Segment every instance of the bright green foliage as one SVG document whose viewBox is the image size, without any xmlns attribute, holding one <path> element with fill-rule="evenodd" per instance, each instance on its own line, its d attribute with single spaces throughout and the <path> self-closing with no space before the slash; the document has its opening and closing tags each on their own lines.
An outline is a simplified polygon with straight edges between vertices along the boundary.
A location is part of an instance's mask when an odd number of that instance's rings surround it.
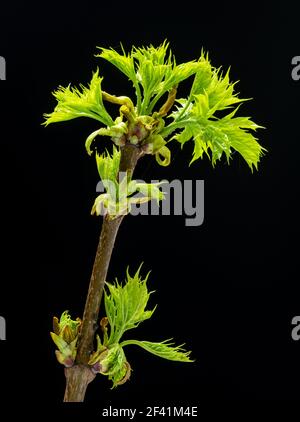
<svg viewBox="0 0 300 422">
<path fill-rule="evenodd" d="M 169 339 L 161 342 L 154 342 L 134 340 L 126 340 L 120 343 L 120 341 L 125 332 L 137 327 L 140 323 L 148 319 L 153 315 L 155 308 L 151 310 L 147 309 L 147 305 L 151 294 L 148 290 L 147 286 L 147 282 L 149 274 L 143 280 L 140 275 L 141 265 L 133 277 L 127 271 L 125 284 L 122 285 L 116 280 L 115 284 L 107 283 L 107 289 L 104 296 L 107 319 L 104 325 L 101 325 L 103 333 L 103 343 L 98 335 L 97 338 L 97 349 L 92 355 L 89 362 L 95 372 L 98 372 L 104 375 L 108 375 L 113 382 L 113 387 L 123 383 L 129 378 L 131 370 L 130 366 L 126 359 L 123 348 L 129 345 L 136 345 L 159 357 L 170 360 L 184 362 L 192 362 L 189 356 L 190 352 L 184 351 L 183 346 L 175 346 Z"/>
<path fill-rule="evenodd" d="M 51 123 L 65 121 L 80 117 L 87 117 L 95 119 L 104 124 L 109 125 L 113 125 L 113 120 L 107 112 L 103 104 L 101 90 L 101 82 L 103 78 L 99 77 L 98 70 L 94 74 L 88 88 L 80 84 L 80 89 L 76 88 L 71 88 L 70 85 L 65 88 L 60 86 L 53 94 L 58 103 L 53 112 L 48 114 L 43 114 L 46 119 L 44 124 L 47 125 Z"/>
<path fill-rule="evenodd" d="M 92 154 L 91 146 L 97 135 L 108 136 L 119 148 L 129 143 L 139 146 L 144 154 L 153 154 L 160 165 L 169 165 L 171 161 L 171 153 L 166 144 L 171 141 L 177 141 L 182 145 L 191 140 L 195 143 L 191 163 L 206 155 L 211 159 L 213 165 L 224 156 L 229 164 L 233 152 L 237 151 L 245 160 L 251 169 L 256 168 L 265 149 L 261 147 L 253 133 L 257 129 L 263 127 L 256 124 L 248 117 L 235 117 L 239 107 L 247 99 L 241 99 L 235 91 L 235 83 L 230 82 L 229 69 L 224 75 L 220 68 L 213 68 L 207 55 L 202 51 L 200 59 L 177 64 L 167 42 L 163 42 L 159 47 L 133 47 L 128 54 L 123 48 L 119 52 L 111 48 L 100 48 L 100 53 L 96 55 L 112 64 L 132 82 L 136 95 L 136 105 L 127 97 L 118 97 L 108 94 L 101 89 L 102 79 L 96 71 L 88 88 L 81 86 L 81 90 L 69 86 L 65 88 L 61 87 L 53 93 L 58 103 L 53 113 L 45 114 L 46 120 L 45 124 L 71 119 L 82 116 L 94 118 L 107 127 L 102 127 L 90 134 L 86 141 L 86 148 L 89 154 Z M 193 78 L 191 89 L 187 98 L 176 99 L 177 86 L 189 77 Z M 104 108 L 103 100 L 120 105 L 120 114 L 114 121 Z M 166 103 L 160 109 L 156 109 L 157 103 L 162 97 L 166 97 Z M 175 100 L 177 104 L 177 110 L 169 113 Z M 160 150 L 152 144 L 159 139 Z M 167 125 L 168 118 L 173 120 Z"/>
<path fill-rule="evenodd" d="M 113 49 L 100 48 L 101 53 L 96 56 L 107 60 L 115 66 L 131 80 L 136 90 L 137 100 L 137 112 L 140 114 L 151 114 L 155 105 L 160 98 L 166 93 L 181 82 L 197 72 L 198 67 L 198 63 L 193 61 L 177 65 L 174 57 L 171 52 L 168 52 L 169 43 L 165 42 L 156 48 L 153 46 L 137 48 L 133 47 L 131 53 L 127 54 L 124 50 L 120 53 Z M 142 87 L 143 97 L 141 94 Z"/>
<path fill-rule="evenodd" d="M 181 347 L 184 345 L 178 346 L 174 346 L 174 343 L 170 342 L 170 340 L 166 340 L 162 342 L 155 342 L 132 340 L 128 340 L 121 343 L 121 346 L 132 345 L 136 345 L 141 347 L 147 351 L 159 357 L 170 360 L 184 362 L 191 362 L 189 356 L 191 352 L 187 352 Z"/>
<path fill-rule="evenodd" d="M 96 154 L 96 158 L 97 168 L 100 176 L 103 181 L 109 180 L 115 182 L 117 181 L 119 170 L 121 153 L 120 152 L 116 147 L 113 147 L 113 152 L 111 156 L 108 152 L 100 155 Z"/>
<path fill-rule="evenodd" d="M 199 63 L 201 67 L 196 74 L 189 98 L 177 100 L 179 107 L 169 116 L 174 120 L 171 124 L 165 127 L 162 132 L 162 136 L 168 136 L 175 131 L 173 138 L 183 145 L 190 140 L 194 140 L 194 150 L 191 162 L 203 157 L 204 153 L 211 158 L 213 166 L 225 154 L 228 163 L 233 150 L 239 152 L 251 169 L 256 168 L 262 154 L 265 149 L 260 146 L 256 139 L 249 130 L 255 130 L 263 127 L 257 125 L 247 117 L 235 117 L 239 106 L 229 113 L 224 115 L 224 110 L 231 108 L 236 104 L 246 101 L 246 99 L 240 99 L 234 91 L 234 84 L 229 81 L 229 70 L 223 77 L 220 69 L 214 69 L 206 56 L 202 53 Z M 223 116 L 218 114 L 223 111 Z"/>
<path fill-rule="evenodd" d="M 115 284 L 107 284 L 108 290 L 109 293 L 105 292 L 105 308 L 110 327 L 110 335 L 108 340 L 108 344 L 119 342 L 125 331 L 135 328 L 139 325 L 139 323 L 151 317 L 155 309 L 151 310 L 145 310 L 151 293 L 147 290 L 147 281 L 149 274 L 142 280 L 140 276 L 141 266 L 133 277 L 131 277 L 127 269 L 127 278 L 126 282 L 122 287 L 117 280 Z"/>
<path fill-rule="evenodd" d="M 147 202 L 154 199 L 158 202 L 164 199 L 164 193 L 159 189 L 160 183 L 139 183 L 131 178 L 130 174 L 124 173 L 125 174 L 119 173 L 120 157 L 120 151 L 114 146 L 112 156 L 107 152 L 101 155 L 96 154 L 96 158 L 98 171 L 106 191 L 106 193 L 100 194 L 96 199 L 92 208 L 91 214 L 95 213 L 98 215 L 103 214 L 108 215 L 111 220 L 121 215 L 129 214 L 132 204 L 139 204 Z"/>
<path fill-rule="evenodd" d="M 80 117 L 87 117 L 98 120 L 102 125 L 87 137 L 85 144 L 89 156 L 95 150 L 94 141 L 97 136 L 109 137 L 113 144 L 112 152 L 95 153 L 96 163 L 105 191 L 97 197 L 92 208 L 92 214 L 104 214 L 107 219 L 113 219 L 130 212 L 132 204 L 139 204 L 154 199 L 159 202 L 165 195 L 160 189 L 160 183 L 152 184 L 140 183 L 132 178 L 131 171 L 120 173 L 121 155 L 127 145 L 137 148 L 139 159 L 147 154 L 153 155 L 159 165 L 166 166 L 171 163 L 170 143 L 177 141 L 183 147 L 186 142 L 192 141 L 194 145 L 191 163 L 206 155 L 211 161 L 213 166 L 224 157 L 229 163 L 234 151 L 241 155 L 251 169 L 256 168 L 265 149 L 259 144 L 253 133 L 260 127 L 248 117 L 236 117 L 239 108 L 246 99 L 241 99 L 235 91 L 235 83 L 230 82 L 229 71 L 224 73 L 211 65 L 208 55 L 202 51 L 199 59 L 178 64 L 166 41 L 157 47 L 133 47 L 129 53 L 103 48 L 97 56 L 112 64 L 131 81 L 135 90 L 136 101 L 124 96 L 115 96 L 102 90 L 102 78 L 96 70 L 88 87 L 73 88 L 69 85 L 65 88 L 60 86 L 53 94 L 58 103 L 53 112 L 45 115 L 45 125 L 55 122 L 65 121 Z M 182 346 L 175 346 L 168 340 L 157 342 L 130 340 L 120 341 L 124 334 L 152 316 L 154 309 L 148 311 L 147 306 L 150 295 L 147 288 L 147 278 L 140 278 L 140 268 L 132 278 L 127 271 L 126 284 L 108 284 L 104 297 L 107 317 L 101 319 L 102 339 L 97 335 L 97 349 L 90 357 L 91 370 L 108 376 L 114 387 L 124 383 L 130 376 L 131 368 L 122 349 L 128 345 L 136 345 L 155 355 L 166 359 L 184 362 L 192 361 Z M 76 356 L 76 347 L 80 320 L 72 321 L 66 311 L 59 320 L 54 319 L 54 331 L 51 335 L 59 350 L 56 351 L 57 359 L 66 366 L 72 366 Z M 177 86 L 187 78 L 192 78 L 190 91 L 185 98 L 177 98 Z M 104 108 L 104 100 L 119 106 L 119 115 L 113 119 Z"/>
</svg>

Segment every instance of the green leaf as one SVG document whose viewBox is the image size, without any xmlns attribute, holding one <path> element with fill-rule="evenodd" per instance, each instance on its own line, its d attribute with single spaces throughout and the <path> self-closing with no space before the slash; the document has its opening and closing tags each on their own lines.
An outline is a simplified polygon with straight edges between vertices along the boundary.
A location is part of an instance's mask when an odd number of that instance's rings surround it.
<svg viewBox="0 0 300 422">
<path fill-rule="evenodd" d="M 118 344 L 114 344 L 107 348 L 103 348 L 100 342 L 100 346 L 97 351 L 93 353 L 89 361 L 89 365 L 92 366 L 93 373 L 99 373 L 108 377 L 113 383 L 112 389 L 124 383 L 130 378 L 131 369 L 130 365 L 127 361 L 123 348 Z M 99 346 L 100 339 L 97 345 Z"/>
<path fill-rule="evenodd" d="M 187 123 L 185 129 L 181 132 L 171 137 L 183 145 L 192 138 L 194 142 L 194 147 L 193 156 L 191 162 L 192 163 L 198 159 L 203 157 L 204 152 L 211 160 L 213 165 L 225 155 L 228 163 L 232 155 L 232 151 L 235 150 L 240 153 L 247 163 L 252 171 L 254 166 L 257 169 L 259 161 L 265 150 L 257 141 L 255 137 L 247 129 L 256 130 L 259 126 L 248 118 L 237 118 L 229 119 L 226 118 L 217 120 L 207 120 L 191 121 Z"/>
<path fill-rule="evenodd" d="M 68 343 L 61 337 L 52 332 L 50 332 L 51 337 L 53 341 L 56 345 L 60 351 L 56 351 L 56 356 L 59 362 L 60 363 L 66 366 L 72 366 L 76 356 L 77 351 L 76 347 L 77 341 L 77 337 L 70 343 Z"/>
<path fill-rule="evenodd" d="M 175 59 L 174 59 L 172 68 L 168 71 L 164 78 L 163 82 L 162 82 L 157 90 L 158 95 L 160 96 L 164 93 L 168 91 L 174 86 L 178 85 L 181 82 L 195 74 L 196 74 L 199 68 L 199 63 L 194 61 L 187 62 L 176 65 Z"/>
<path fill-rule="evenodd" d="M 195 61 L 190 61 L 177 65 L 175 59 L 171 51 L 167 54 L 169 44 L 165 42 L 161 46 L 156 49 L 151 46 L 147 49 L 142 49 L 143 56 L 148 58 L 149 62 L 154 63 L 152 74 L 155 75 L 152 80 L 150 72 L 148 77 L 144 78 L 143 87 L 144 92 L 151 92 L 146 97 L 146 103 L 144 106 L 145 113 L 151 113 L 160 98 L 178 84 L 196 73 L 199 67 L 199 62 Z M 156 50 L 160 51 L 160 63 L 155 65 L 155 61 L 152 57 L 156 55 Z M 148 102 L 153 97 L 154 97 L 150 103 Z M 142 59 L 140 59 L 140 63 L 143 63 Z"/>
<path fill-rule="evenodd" d="M 89 155 L 92 155 L 91 145 L 94 139 L 99 135 L 101 135 L 101 129 L 104 129 L 102 128 L 100 129 L 95 131 L 90 134 L 87 138 L 85 143 L 85 147 Z"/>
<path fill-rule="evenodd" d="M 221 69 L 214 69 L 210 64 L 207 57 L 202 53 L 199 63 L 199 68 L 196 74 L 190 95 L 187 99 L 178 100 L 179 106 L 170 116 L 174 121 L 162 129 L 161 134 L 164 138 L 181 129 L 180 132 L 175 133 L 170 140 L 177 140 L 182 146 L 191 139 L 194 141 L 194 149 L 191 163 L 203 157 L 204 153 L 211 159 L 213 165 L 225 155 L 228 164 L 234 150 L 239 152 L 253 172 L 253 166 L 257 169 L 258 163 L 265 150 L 258 142 L 251 132 L 263 127 L 256 124 L 248 117 L 235 117 L 239 106 L 229 113 L 224 115 L 224 110 L 231 108 L 238 103 L 248 100 L 240 99 L 234 91 L 235 83 L 231 83 L 229 77 L 229 69 L 223 77 Z M 222 111 L 223 117 L 218 114 Z"/>
<path fill-rule="evenodd" d="M 125 135 L 128 131 L 127 123 L 123 122 L 119 116 L 115 121 L 113 125 L 105 128 L 103 127 L 91 133 L 87 138 L 85 144 L 86 149 L 89 155 L 92 155 L 91 145 L 94 139 L 98 136 L 107 136 L 111 138 L 115 145 L 119 146 L 125 144 Z"/>
<path fill-rule="evenodd" d="M 101 52 L 94 57 L 99 57 L 104 59 L 112 64 L 120 70 L 124 74 L 134 83 L 136 82 L 136 75 L 134 62 L 133 57 L 131 53 L 126 54 L 122 47 L 122 54 L 118 53 L 117 51 L 112 48 L 107 49 L 102 47 L 97 47 Z"/>
<path fill-rule="evenodd" d="M 59 336 L 52 332 L 50 332 L 51 337 L 53 341 L 60 351 L 64 353 L 68 353 L 70 349 L 69 348 L 69 343 L 68 343 L 60 336 Z"/>
<path fill-rule="evenodd" d="M 247 117 L 235 117 L 240 104 L 250 99 L 240 98 L 235 89 L 236 82 L 230 80 L 229 69 L 225 72 L 220 68 L 213 67 L 206 52 L 202 51 L 199 59 L 177 64 L 168 42 L 164 41 L 160 46 L 134 47 L 127 54 L 122 47 L 120 52 L 110 48 L 100 48 L 100 53 L 96 55 L 112 64 L 132 81 L 137 97 L 136 107 L 128 97 L 112 95 L 101 90 L 101 77 L 95 72 L 88 88 L 81 85 L 80 89 L 60 87 L 54 94 L 58 103 L 53 113 L 45 114 L 46 120 L 44 124 L 71 119 L 82 116 L 94 118 L 108 126 L 92 132 L 86 140 L 86 149 L 91 156 L 91 145 L 96 136 L 101 135 L 109 136 L 115 145 L 122 147 L 127 142 L 141 145 L 145 154 L 153 154 L 160 165 L 165 166 L 170 165 L 171 155 L 166 143 L 176 139 L 182 146 L 191 139 L 195 143 L 191 163 L 206 155 L 210 158 L 213 165 L 224 156 L 229 164 L 233 151 L 237 151 L 245 160 L 251 169 L 256 168 L 265 150 L 251 132 L 260 127 Z M 194 76 L 190 94 L 185 98 L 176 99 L 178 84 L 188 78 Z M 120 115 L 114 122 L 103 106 L 102 93 L 104 100 L 120 105 Z M 113 203 L 111 199 L 100 197 L 97 202 L 107 202 L 117 215 L 119 207 L 124 213 L 129 212 L 130 205 Z M 158 110 L 154 111 L 158 102 L 166 93 L 168 96 L 165 102 Z M 171 123 L 166 124 L 165 118 L 172 118 Z M 126 198 L 124 188 L 120 197 Z M 171 111 L 175 100 L 176 110 Z M 147 198 L 142 198 L 140 203 L 145 202 Z"/>
<path fill-rule="evenodd" d="M 96 154 L 96 160 L 98 172 L 102 180 L 102 181 L 109 180 L 114 181 L 112 182 L 117 182 L 117 180 L 119 169 L 121 154 L 121 152 L 115 147 L 113 147 L 113 151 L 111 156 L 108 151 L 102 154 Z"/>
<path fill-rule="evenodd" d="M 98 74 L 98 69 L 93 75 L 93 76 L 88 88 L 80 84 L 80 89 L 69 86 L 65 88 L 60 86 L 53 94 L 57 101 L 57 105 L 52 113 L 44 114 L 46 120 L 44 123 L 46 126 L 51 123 L 65 121 L 81 117 L 89 117 L 97 120 L 106 125 L 112 125 L 113 121 L 103 105 L 101 90 L 101 84 L 102 78 Z"/>
<path fill-rule="evenodd" d="M 159 189 L 160 185 L 164 182 L 146 184 L 148 183 L 137 183 L 133 181 L 132 180 L 130 188 L 132 192 L 136 192 L 140 193 L 144 195 L 143 202 L 146 202 L 152 200 L 156 200 L 157 202 L 158 203 L 165 198 L 164 193 Z M 133 203 L 141 203 L 140 198 L 134 198 L 130 197 L 129 200 Z"/>
<path fill-rule="evenodd" d="M 119 178 L 119 171 L 121 152 L 114 146 L 112 156 L 107 151 L 100 155 L 96 153 L 97 168 L 106 192 L 100 195 L 96 198 L 91 211 L 91 215 L 95 213 L 98 215 L 108 213 L 111 219 L 115 218 L 120 215 L 125 215 L 129 213 L 132 204 L 140 204 L 154 199 L 158 202 L 164 199 L 164 193 L 159 189 L 160 183 L 146 184 L 148 183 L 138 183 L 134 180 L 131 180 L 131 176 L 128 172 L 124 178 L 120 181 Z M 143 197 L 134 195 L 139 193 L 143 195 Z M 162 148 L 160 148 L 158 153 L 161 153 Z"/>
<path fill-rule="evenodd" d="M 228 139 L 230 146 L 235 150 L 242 156 L 249 166 L 252 172 L 254 166 L 257 170 L 257 168 L 261 157 L 266 150 L 260 146 L 255 137 L 250 133 L 238 127 L 233 125 L 232 127 L 225 128 L 223 129 Z"/>
<path fill-rule="evenodd" d="M 186 125 L 186 127 L 180 132 L 173 136 L 171 140 L 174 139 L 176 139 L 181 145 L 181 147 L 188 141 L 193 138 L 193 125 L 195 130 L 195 126 L 197 126 L 197 123 L 194 123 L 194 125 L 190 124 Z M 201 127 L 199 127 L 199 131 L 201 131 Z"/>
<path fill-rule="evenodd" d="M 100 48 L 101 53 L 95 56 L 100 57 L 106 60 L 115 66 L 131 80 L 136 91 L 137 99 L 137 112 L 142 115 L 148 115 L 152 113 L 154 107 L 160 98 L 174 87 L 184 80 L 197 73 L 200 63 L 197 61 L 191 61 L 177 65 L 168 43 L 165 41 L 157 47 L 151 45 L 147 47 L 141 47 L 139 48 L 133 47 L 130 53 L 127 54 L 122 47 L 122 54 L 113 49 Z"/>
<path fill-rule="evenodd" d="M 204 51 L 202 50 L 200 59 L 199 59 L 197 72 L 196 72 L 193 84 L 191 91 L 191 95 L 203 94 L 207 89 L 210 85 L 214 69 L 212 67 L 208 57 L 208 54 L 205 55 Z"/>
<path fill-rule="evenodd" d="M 172 65 L 171 52 L 166 60 L 166 55 L 168 48 L 168 43 L 165 42 L 156 48 L 151 45 L 149 47 L 135 48 L 132 53 L 132 55 L 136 62 L 136 67 L 137 69 L 136 74 L 138 83 L 143 87 L 143 99 L 141 107 L 141 114 L 149 114 L 148 108 L 151 97 L 156 93 L 161 82 Z"/>
<path fill-rule="evenodd" d="M 121 346 L 124 347 L 128 345 L 136 345 L 157 356 L 168 360 L 184 362 L 192 362 L 195 360 L 191 360 L 189 356 L 191 352 L 183 350 L 183 345 L 178 346 L 174 346 L 174 343 L 170 342 L 171 338 L 162 342 L 155 342 L 132 340 L 127 340 L 121 343 Z"/>
<path fill-rule="evenodd" d="M 135 89 L 136 94 L 137 98 L 137 106 L 138 112 L 140 112 L 141 102 L 142 99 L 139 85 L 136 73 L 135 65 L 134 60 L 132 53 L 126 54 L 122 46 L 122 54 L 118 53 L 117 51 L 112 48 L 108 49 L 100 47 L 97 47 L 101 52 L 95 56 L 99 57 L 111 63 L 131 80 Z"/>
<path fill-rule="evenodd" d="M 151 292 L 148 292 L 147 285 L 146 285 L 149 274 L 149 272 L 145 279 L 141 279 L 140 274 L 141 265 L 133 277 L 131 277 L 127 268 L 127 280 L 123 286 L 116 280 L 115 284 L 107 283 L 107 289 L 104 297 L 106 314 L 108 318 L 110 326 L 110 332 L 108 344 L 112 344 L 117 343 L 126 331 L 136 327 L 143 321 L 149 319 L 152 315 L 155 309 L 151 310 L 146 310 L 146 308 Z"/>
</svg>

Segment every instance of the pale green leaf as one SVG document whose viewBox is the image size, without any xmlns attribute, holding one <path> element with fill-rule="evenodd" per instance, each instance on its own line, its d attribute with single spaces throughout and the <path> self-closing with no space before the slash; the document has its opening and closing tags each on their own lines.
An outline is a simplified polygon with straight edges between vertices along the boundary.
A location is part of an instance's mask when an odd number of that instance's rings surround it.
<svg viewBox="0 0 300 422">
<path fill-rule="evenodd" d="M 96 158 L 97 168 L 102 181 L 109 180 L 114 181 L 112 182 L 117 182 L 118 175 L 121 155 L 121 152 L 115 147 L 113 147 L 113 151 L 111 156 L 108 151 L 102 154 L 96 154 Z"/>
<path fill-rule="evenodd" d="M 87 138 L 85 143 L 85 147 L 89 155 L 92 155 L 91 145 L 93 141 L 97 136 L 101 134 L 101 129 L 104 129 L 102 128 L 100 129 L 95 131 L 90 134 Z"/>
<path fill-rule="evenodd" d="M 57 105 L 52 113 L 44 114 L 45 120 L 44 124 L 47 125 L 51 123 L 65 121 L 81 117 L 89 117 L 97 120 L 106 125 L 112 125 L 113 121 L 103 105 L 101 90 L 101 82 L 103 78 L 99 77 L 98 70 L 93 74 L 93 76 L 88 88 L 80 84 L 80 88 L 73 88 L 69 85 L 67 88 L 59 87 L 53 94 L 57 101 Z"/>
<path fill-rule="evenodd" d="M 214 69 L 213 69 L 209 60 L 208 55 L 209 54 L 205 55 L 204 51 L 202 51 L 201 56 L 199 60 L 198 68 L 196 73 L 191 91 L 191 95 L 203 94 L 207 89 L 209 87 Z"/>
<path fill-rule="evenodd" d="M 184 362 L 193 362 L 189 356 L 191 352 L 185 351 L 183 347 L 185 345 L 175 346 L 169 339 L 162 342 L 155 342 L 132 340 L 127 340 L 121 343 L 121 346 L 124 347 L 128 345 L 136 345 L 157 356 L 168 360 Z"/>
<path fill-rule="evenodd" d="M 135 186 L 135 191 L 141 193 L 150 200 L 156 200 L 158 204 L 158 202 L 164 199 L 164 193 L 160 190 L 160 186 L 163 182 L 158 183 L 148 183 L 150 184 L 144 183 L 136 183 Z"/>
<path fill-rule="evenodd" d="M 123 54 L 118 53 L 117 51 L 112 48 L 107 49 L 102 47 L 97 47 L 100 51 L 100 53 L 95 55 L 96 56 L 104 59 L 112 64 L 128 77 L 132 82 L 136 83 L 136 75 L 134 62 L 133 57 L 131 53 L 126 54 L 124 50 L 122 52 Z"/>
<path fill-rule="evenodd" d="M 146 285 L 149 273 L 144 280 L 140 276 L 141 265 L 135 274 L 132 278 L 128 271 L 125 284 L 123 286 L 116 280 L 115 284 L 107 283 L 107 289 L 105 292 L 105 307 L 110 326 L 110 333 L 108 343 L 113 344 L 118 342 L 125 331 L 129 330 L 138 326 L 140 322 L 150 318 L 155 310 L 145 310 L 151 293 L 149 293 Z"/>
<path fill-rule="evenodd" d="M 122 47 L 122 54 L 118 53 L 117 51 L 112 48 L 108 49 L 100 47 L 96 47 L 102 51 L 95 57 L 99 57 L 111 63 L 131 80 L 135 89 L 136 94 L 137 98 L 137 108 L 139 113 L 140 110 L 142 98 L 137 76 L 135 66 L 134 60 L 132 52 L 127 55 Z"/>
<path fill-rule="evenodd" d="M 164 193 L 159 189 L 160 183 L 147 184 L 145 183 L 139 183 L 134 180 L 131 180 L 131 176 L 128 174 L 119 181 L 119 171 L 121 152 L 114 146 L 112 156 L 107 151 L 100 155 L 96 153 L 96 161 L 99 174 L 106 192 L 101 194 L 96 198 L 92 208 L 91 213 L 97 215 L 108 214 L 111 219 L 113 219 L 120 215 L 125 215 L 129 213 L 132 204 L 140 204 L 154 199 L 158 202 L 164 199 Z M 159 153 L 161 153 L 167 147 L 164 146 L 159 149 Z M 142 194 L 142 197 L 132 196 L 135 194 Z M 95 133 L 90 136 L 98 135 Z M 101 131 L 106 129 L 102 127 Z"/>
<path fill-rule="evenodd" d="M 177 140 L 182 146 L 190 140 L 194 140 L 194 149 L 191 163 L 203 157 L 204 152 L 211 159 L 213 166 L 224 155 L 229 163 L 233 149 L 240 153 L 251 169 L 256 168 L 264 149 L 259 144 L 251 131 L 262 127 L 253 122 L 249 117 L 235 117 L 239 106 L 229 113 L 224 115 L 225 110 L 248 100 L 239 98 L 234 90 L 235 84 L 230 81 L 229 70 L 224 75 L 221 70 L 212 67 L 206 54 L 202 53 L 198 63 L 198 67 L 190 94 L 188 98 L 177 100 L 178 105 L 176 110 L 171 113 L 169 117 L 174 121 L 163 128 L 160 134 L 165 137 L 175 133 L 170 140 Z M 220 117 L 221 111 L 224 117 Z"/>
</svg>

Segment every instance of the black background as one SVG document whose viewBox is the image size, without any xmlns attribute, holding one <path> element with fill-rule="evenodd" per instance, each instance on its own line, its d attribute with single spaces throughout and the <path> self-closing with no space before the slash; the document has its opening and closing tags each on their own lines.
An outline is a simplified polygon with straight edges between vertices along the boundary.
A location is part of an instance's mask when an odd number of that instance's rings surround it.
<svg viewBox="0 0 300 422">
<path fill-rule="evenodd" d="M 136 175 L 146 180 L 155 178 L 205 179 L 205 221 L 201 227 L 184 227 L 184 217 L 128 217 L 121 227 L 109 271 L 109 279 L 122 278 L 127 265 L 134 271 L 143 260 L 145 271 L 152 269 L 148 287 L 157 291 L 150 300 L 152 305 L 159 304 L 155 316 L 136 331 L 136 337 L 155 341 L 172 336 L 180 343 L 185 341 L 196 359 L 195 364 L 181 364 L 160 360 L 133 347 L 126 352 L 134 370 L 131 381 L 111 392 L 108 380 L 101 376 L 89 387 L 86 406 L 100 410 L 107 401 L 116 406 L 125 401 L 133 406 L 156 403 L 204 405 L 210 401 L 255 400 L 298 400 L 300 392 L 300 345 L 291 338 L 291 318 L 300 313 L 300 297 L 298 276 L 298 159 L 299 147 L 298 124 L 298 100 L 300 84 L 291 79 L 291 58 L 299 54 L 296 23 L 292 10 L 274 10 L 267 6 L 215 6 L 136 4 L 91 5 L 87 2 L 80 6 L 52 5 L 51 9 L 39 10 L 24 4 L 3 12 L 1 18 L 0 54 L 7 60 L 7 80 L 0 83 L 1 131 L 1 267 L 0 314 L 7 319 L 7 342 L 0 342 L 1 402 L 6 403 L 16 400 L 26 403 L 25 409 L 32 411 L 37 402 L 60 412 L 64 386 L 63 371 L 54 358 L 54 348 L 49 335 L 52 318 L 68 308 L 74 316 L 81 314 L 102 220 L 89 215 L 98 179 L 94 160 L 85 154 L 84 139 L 97 126 L 96 122 L 81 119 L 42 128 L 42 113 L 52 111 L 55 102 L 50 93 L 59 85 L 87 83 L 98 65 L 104 78 L 103 88 L 115 94 L 132 95 L 130 83 L 110 65 L 94 57 L 97 45 L 108 47 L 159 44 L 167 37 L 179 63 L 200 56 L 202 46 L 209 53 L 213 66 L 231 67 L 231 79 L 241 81 L 237 88 L 243 98 L 254 98 L 240 108 L 240 115 L 248 115 L 267 129 L 259 131 L 260 143 L 269 150 L 259 165 L 259 171 L 251 174 L 245 162 L 235 154 L 229 167 L 223 160 L 213 169 L 207 158 L 188 167 L 191 149 L 187 144 L 183 151 L 175 147 L 170 168 L 161 168 L 149 159 L 139 163 Z M 187 82 L 181 89 L 182 96 L 189 87 Z"/>
</svg>

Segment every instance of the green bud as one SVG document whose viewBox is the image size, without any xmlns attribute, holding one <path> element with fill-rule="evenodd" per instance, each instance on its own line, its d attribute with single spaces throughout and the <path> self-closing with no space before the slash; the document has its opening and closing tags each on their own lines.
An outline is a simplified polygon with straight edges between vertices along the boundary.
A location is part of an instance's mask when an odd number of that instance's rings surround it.
<svg viewBox="0 0 300 422">
<path fill-rule="evenodd" d="M 77 350 L 76 347 L 79 329 L 81 325 L 81 321 L 78 317 L 76 320 L 72 320 L 70 316 L 66 310 L 61 316 L 59 321 L 57 317 L 53 318 L 53 332 L 50 333 L 52 339 L 58 348 L 55 353 L 58 361 L 65 366 L 69 367 L 73 365 L 76 355 Z"/>
<path fill-rule="evenodd" d="M 117 371 L 121 369 L 125 360 L 125 356 L 123 350 L 119 345 L 120 344 L 116 344 L 107 349 L 107 353 L 105 355 L 101 360 L 100 358 L 101 369 L 100 373 L 107 375 L 112 374 Z"/>
<path fill-rule="evenodd" d="M 101 351 L 101 348 L 91 356 L 89 363 L 92 367 L 93 372 L 108 376 L 109 379 L 113 381 L 113 387 L 125 383 L 129 379 L 131 371 L 131 367 L 127 361 L 122 347 L 118 344 L 115 344 L 110 347 Z"/>
</svg>

